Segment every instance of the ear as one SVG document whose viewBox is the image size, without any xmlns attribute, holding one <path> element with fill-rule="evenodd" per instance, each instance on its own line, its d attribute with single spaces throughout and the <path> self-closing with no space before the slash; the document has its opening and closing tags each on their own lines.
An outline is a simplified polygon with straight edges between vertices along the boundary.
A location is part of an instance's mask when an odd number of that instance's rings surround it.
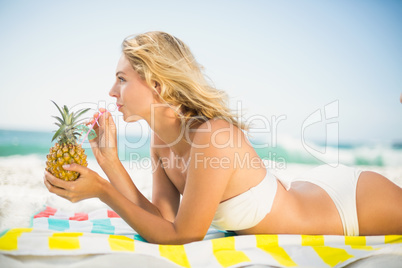
<svg viewBox="0 0 402 268">
<path fill-rule="evenodd" d="M 161 88 L 159 83 L 155 81 L 154 82 L 154 87 L 156 91 L 160 94 L 161 92 Z"/>
</svg>

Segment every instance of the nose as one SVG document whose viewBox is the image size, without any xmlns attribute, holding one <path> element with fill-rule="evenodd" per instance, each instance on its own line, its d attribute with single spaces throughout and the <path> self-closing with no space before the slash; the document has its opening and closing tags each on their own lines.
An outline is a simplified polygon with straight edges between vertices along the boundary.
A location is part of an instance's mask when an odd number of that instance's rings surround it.
<svg viewBox="0 0 402 268">
<path fill-rule="evenodd" d="M 109 93 L 110 96 L 113 97 L 118 98 L 119 96 L 119 91 L 115 83 L 110 90 Z"/>
</svg>

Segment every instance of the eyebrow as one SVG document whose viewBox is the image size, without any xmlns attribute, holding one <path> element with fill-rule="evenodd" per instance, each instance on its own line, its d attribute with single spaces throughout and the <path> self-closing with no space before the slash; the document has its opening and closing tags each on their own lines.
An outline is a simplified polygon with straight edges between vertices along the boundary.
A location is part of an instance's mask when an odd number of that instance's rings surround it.
<svg viewBox="0 0 402 268">
<path fill-rule="evenodd" d="M 119 74 L 124 74 L 125 76 L 125 73 L 121 71 L 118 71 L 116 74 L 117 77 Z"/>
</svg>

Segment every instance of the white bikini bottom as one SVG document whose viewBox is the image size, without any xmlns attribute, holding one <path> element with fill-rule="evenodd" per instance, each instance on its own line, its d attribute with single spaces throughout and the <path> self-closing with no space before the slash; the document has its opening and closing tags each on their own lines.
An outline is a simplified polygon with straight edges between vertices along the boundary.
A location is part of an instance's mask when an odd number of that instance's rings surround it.
<svg viewBox="0 0 402 268">
<path fill-rule="evenodd" d="M 356 205 L 356 192 L 358 179 L 362 171 L 362 170 L 341 165 L 334 167 L 327 165 L 323 165 L 315 168 L 292 180 L 292 182 L 299 181 L 306 181 L 314 184 L 326 191 L 333 201 L 338 211 L 343 225 L 344 235 L 347 236 L 359 236 L 359 229 Z"/>
</svg>

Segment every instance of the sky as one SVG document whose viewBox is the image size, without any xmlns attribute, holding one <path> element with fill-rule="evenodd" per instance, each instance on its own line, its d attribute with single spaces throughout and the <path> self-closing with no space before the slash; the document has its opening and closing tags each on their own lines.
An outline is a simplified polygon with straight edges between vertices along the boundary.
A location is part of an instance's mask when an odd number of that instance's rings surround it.
<svg viewBox="0 0 402 268">
<path fill-rule="evenodd" d="M 0 0 L 0 129 L 14 129 L 51 131 L 55 129 L 52 115 L 58 114 L 50 99 L 62 105 L 94 108 L 99 104 L 113 109 L 115 100 L 107 94 L 114 82 L 116 65 L 121 53 L 121 42 L 129 35 L 157 30 L 171 33 L 186 43 L 217 88 L 228 92 L 231 109 L 242 110 L 243 120 L 254 125 L 250 131 L 273 142 L 306 137 L 312 140 L 332 142 L 402 142 L 402 105 L 399 100 L 402 90 L 402 1 L 367 0 L 338 1 L 176 1 L 43 1 Z M 116 122 L 122 132 L 135 132 L 146 128 L 145 122 L 126 125 L 114 111 Z"/>
</svg>

